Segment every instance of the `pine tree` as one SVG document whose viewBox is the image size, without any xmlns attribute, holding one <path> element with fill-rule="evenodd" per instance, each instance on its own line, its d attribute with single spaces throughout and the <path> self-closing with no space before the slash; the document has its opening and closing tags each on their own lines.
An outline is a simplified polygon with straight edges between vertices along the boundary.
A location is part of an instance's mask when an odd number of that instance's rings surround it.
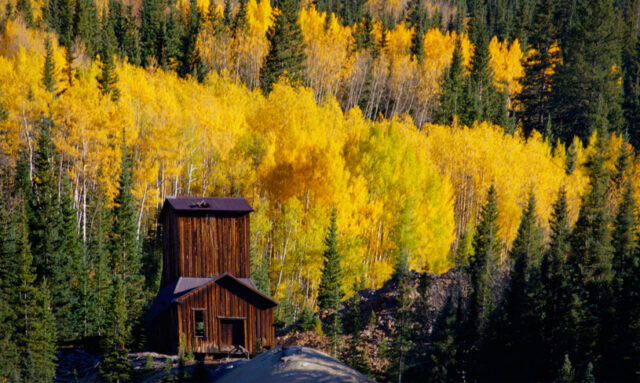
<svg viewBox="0 0 640 383">
<path fill-rule="evenodd" d="M 541 227 L 539 227 L 534 193 L 530 193 L 528 203 L 522 215 L 517 235 L 510 253 L 511 260 L 515 262 L 508 287 L 505 293 L 505 300 L 499 310 L 499 317 L 494 320 L 493 328 L 488 333 L 489 341 L 485 341 L 488 345 L 489 350 L 485 349 L 482 354 L 490 359 L 486 373 L 490 375 L 488 379 L 508 380 L 541 379 L 539 375 L 545 366 L 542 357 L 542 346 L 539 335 L 542 331 L 543 305 L 539 298 L 542 288 L 540 277 L 537 271 L 543 248 Z M 499 365 L 491 365 L 495 360 L 505 364 L 501 369 Z"/>
<path fill-rule="evenodd" d="M 42 82 L 46 90 L 51 93 L 55 93 L 56 89 L 56 71 L 55 64 L 53 56 L 53 49 L 51 40 L 48 37 L 45 41 L 45 62 L 43 70 L 43 78 Z"/>
<path fill-rule="evenodd" d="M 443 78 L 442 92 L 440 99 L 440 108 L 437 119 L 439 123 L 447 125 L 453 123 L 455 116 L 466 113 L 462 110 L 463 106 L 463 84 L 464 80 L 463 75 L 463 59 L 460 39 L 457 38 L 450 67 L 446 69 Z"/>
<path fill-rule="evenodd" d="M 427 356 L 427 373 L 426 377 L 428 382 L 451 382 L 460 381 L 460 377 L 457 373 L 457 355 L 458 351 L 456 334 L 457 324 L 457 310 L 453 301 L 453 296 L 450 295 L 447 300 L 440 313 L 436 322 L 433 332 L 433 346 L 431 351 Z"/>
<path fill-rule="evenodd" d="M 556 40 L 557 34 L 553 21 L 555 9 L 553 0 L 543 0 L 536 5 L 534 19 L 529 33 L 532 52 L 524 61 L 525 76 L 522 81 L 523 88 L 517 99 L 522 108 L 518 114 L 518 118 L 522 124 L 523 131 L 527 137 L 534 129 L 543 134 L 550 119 L 551 73 L 559 58 L 559 51 L 552 48 Z M 523 0 L 523 4 L 528 1 Z"/>
<path fill-rule="evenodd" d="M 98 50 L 98 39 L 99 35 L 96 31 L 96 27 L 99 23 L 97 13 L 97 8 L 94 0 L 76 0 L 76 6 L 75 11 L 73 32 L 74 36 L 81 38 L 85 45 L 87 55 L 90 57 L 94 57 Z"/>
<path fill-rule="evenodd" d="M 493 84 L 493 77 L 490 63 L 489 48 L 489 40 L 485 16 L 484 9 L 480 4 L 479 0 L 476 0 L 472 6 L 471 19 L 469 23 L 469 34 L 470 38 L 474 44 L 474 54 L 472 58 L 470 74 L 467 78 L 465 84 L 466 89 L 465 110 L 465 114 L 461 116 L 461 122 L 466 125 L 471 126 L 474 121 L 488 121 L 497 123 L 499 118 L 504 111 L 506 105 L 500 105 L 501 100 Z"/>
<path fill-rule="evenodd" d="M 470 272 L 472 288 L 470 299 L 470 310 L 471 319 L 477 331 L 481 331 L 487 314 L 490 312 L 494 304 L 492 296 L 492 287 L 490 279 L 496 273 L 503 246 L 498 236 L 498 229 L 497 220 L 498 216 L 497 197 L 497 192 L 493 184 L 488 191 L 486 204 L 483 207 L 480 216 L 480 220 L 476 228 L 476 232 L 474 236 L 474 255 L 470 263 Z"/>
<path fill-rule="evenodd" d="M 141 65 L 141 53 L 140 40 L 137 26 L 136 25 L 136 18 L 133 13 L 133 9 L 131 5 L 128 5 L 126 9 L 125 20 L 122 45 L 121 50 L 123 56 L 127 57 L 128 61 L 129 62 L 135 65 Z"/>
<path fill-rule="evenodd" d="M 563 64 L 557 68 L 552 89 L 552 96 L 554 127 L 554 135 L 566 142 L 570 142 L 575 134 L 586 142 L 593 131 L 604 127 L 610 131 L 619 131 L 622 127 L 621 94 L 618 84 L 620 73 L 613 67 L 619 67 L 620 53 L 620 43 L 612 0 L 576 0 L 574 20 L 565 41 L 561 41 L 562 58 Z"/>
<path fill-rule="evenodd" d="M 161 22 L 162 14 L 159 5 L 159 0 L 143 0 L 140 15 L 141 24 L 140 28 L 141 60 L 142 65 L 147 66 L 154 59 L 161 63 L 159 55 L 159 49 L 158 45 L 164 46 L 162 39 L 160 38 L 161 28 Z"/>
<path fill-rule="evenodd" d="M 596 137 L 595 151 L 586 162 L 590 181 L 590 189 L 583 196 L 579 216 L 571 236 L 571 255 L 568 260 L 572 271 L 572 284 L 576 288 L 574 301 L 578 302 L 578 323 L 576 327 L 577 335 L 577 354 L 582 358 L 573 358 L 574 365 L 578 373 L 585 371 L 586 363 L 595 362 L 596 367 L 601 356 L 603 343 L 603 327 L 613 315 L 611 302 L 612 258 L 611 233 L 609 227 L 610 219 L 607 207 L 607 187 L 609 183 L 609 173 L 605 165 L 607 136 Z M 585 376 L 578 376 L 581 380 Z"/>
<path fill-rule="evenodd" d="M 398 292 L 395 303 L 395 310 L 393 316 L 395 321 L 395 325 L 392 331 L 391 338 L 392 343 L 389 352 L 390 365 L 387 372 L 387 376 L 390 381 L 402 382 L 403 375 L 408 368 L 409 356 L 409 352 L 412 348 L 413 344 L 411 336 L 413 332 L 414 320 L 411 308 L 412 302 L 409 296 L 411 289 L 411 277 L 407 274 L 398 274 Z"/>
<path fill-rule="evenodd" d="M 635 200 L 633 194 L 633 187 L 632 178 L 628 175 L 629 159 L 629 153 L 626 144 L 623 144 L 618 162 L 616 175 L 617 181 L 623 188 L 622 200 L 619 204 L 614 221 L 612 237 L 613 255 L 612 267 L 614 272 L 613 291 L 612 299 L 614 300 L 615 312 L 611 322 L 607 323 L 608 336 L 604 336 L 605 342 L 605 348 L 601 369 L 607 372 L 606 379 L 621 381 L 633 380 L 637 362 L 634 358 L 633 344 L 639 337 L 633 329 L 638 322 L 637 315 L 640 310 L 637 298 L 638 293 L 634 289 L 633 282 L 636 278 L 638 259 L 638 245 L 635 237 L 636 233 Z"/>
<path fill-rule="evenodd" d="M 21 13 L 22 16 L 28 27 L 33 28 L 34 26 L 34 22 L 33 11 L 32 7 L 31 0 L 18 0 L 16 3 L 16 10 Z"/>
<path fill-rule="evenodd" d="M 347 314 L 349 326 L 349 337 L 344 350 L 343 349 L 341 360 L 353 368 L 366 375 L 371 375 L 371 370 L 367 356 L 365 352 L 364 346 L 361 333 L 362 329 L 362 318 L 360 308 L 360 295 L 356 292 L 353 297 L 349 300 Z"/>
<path fill-rule="evenodd" d="M 18 237 L 18 246 L 16 254 L 20 264 L 18 275 L 19 284 L 17 286 L 18 296 L 15 304 L 17 317 L 16 330 L 16 343 L 20 358 L 19 366 L 22 381 L 37 382 L 51 382 L 55 374 L 56 346 L 56 335 L 54 317 L 51 311 L 51 304 L 49 296 L 49 288 L 45 277 L 41 283 L 37 283 L 29 241 L 29 227 L 27 221 L 26 211 L 24 207 L 19 214 L 19 218 L 16 226 Z"/>
<path fill-rule="evenodd" d="M 72 297 L 69 284 L 72 270 L 72 261 L 70 255 L 66 252 L 64 239 L 62 231 L 63 221 L 59 201 L 58 187 L 53 165 L 56 161 L 55 149 L 51 140 L 51 121 L 43 117 L 39 127 L 38 143 L 34 158 L 34 179 L 32 189 L 27 196 L 29 207 L 27 214 L 29 214 L 29 235 L 38 284 L 47 279 L 49 286 L 52 303 L 52 310 L 58 326 L 57 330 L 61 337 L 65 337 L 71 332 L 71 327 L 66 317 Z"/>
<path fill-rule="evenodd" d="M 65 253 L 71 263 L 69 268 L 71 273 L 70 283 L 69 286 L 71 295 L 70 302 L 70 308 L 67 312 L 67 322 L 71 326 L 70 330 L 73 336 L 86 336 L 87 332 L 86 326 L 89 319 L 88 307 L 90 299 L 87 288 L 89 275 L 88 265 L 85 258 L 86 254 L 77 230 L 78 230 L 77 213 L 75 208 L 74 208 L 68 176 L 63 174 L 62 181 L 60 204 L 62 223 L 60 233 L 62 249 L 60 250 Z"/>
<path fill-rule="evenodd" d="M 340 285 L 342 274 L 340 263 L 340 255 L 337 248 L 337 225 L 336 227 L 337 212 L 333 208 L 330 219 L 330 223 L 325 241 L 326 250 L 323 253 L 323 270 L 318 292 L 318 304 L 320 309 L 337 309 L 342 296 Z"/>
<path fill-rule="evenodd" d="M 202 16 L 198 9 L 196 0 L 191 0 L 189 11 L 186 17 L 185 30 L 181 40 L 181 55 L 180 64 L 178 70 L 178 74 L 182 77 L 190 75 L 199 81 L 203 81 L 205 74 L 204 69 L 201 63 L 199 53 L 196 44 L 197 37 L 200 30 Z"/>
<path fill-rule="evenodd" d="M 265 94 L 269 93 L 273 85 L 278 81 L 281 76 L 288 78 L 294 84 L 304 81 L 304 75 L 306 55 L 304 51 L 304 42 L 301 30 L 297 22 L 299 3 L 295 0 L 282 0 L 279 6 L 280 12 L 275 16 L 274 24 L 266 34 L 270 44 L 269 52 L 260 71 L 260 86 Z"/>
<path fill-rule="evenodd" d="M 122 280 L 126 305 L 126 311 L 127 325 L 131 328 L 140 316 L 143 281 L 141 274 L 141 259 L 140 248 L 137 236 L 137 226 L 136 211 L 134 205 L 134 198 L 131 192 L 133 185 L 131 156 L 123 140 L 121 151 L 122 157 L 118 191 L 114 201 L 114 206 L 112 211 L 113 223 L 111 233 L 111 269 Z"/>
<path fill-rule="evenodd" d="M 343 295 L 340 284 L 342 273 L 340 262 L 340 255 L 337 248 L 337 227 L 336 225 L 337 213 L 334 208 L 331 214 L 329 227 L 325 242 L 326 249 L 323 254 L 323 268 L 322 275 L 318 291 L 318 304 L 320 309 L 330 309 L 328 320 L 327 331 L 332 347 L 332 355 L 336 355 L 342 326 L 339 311 L 340 301 Z"/>
<path fill-rule="evenodd" d="M 624 125 L 625 131 L 629 136 L 629 140 L 634 147 L 639 147 L 640 143 L 640 40 L 638 34 L 637 14 L 634 8 L 638 5 L 633 1 L 629 1 L 627 6 L 624 12 L 626 16 L 622 24 L 624 31 L 622 39 L 623 44 L 622 51 L 623 97 L 622 108 L 625 121 Z"/>
<path fill-rule="evenodd" d="M 559 370 L 556 379 L 552 382 L 557 383 L 574 383 L 574 371 L 571 363 L 569 357 L 569 355 L 565 354 L 564 359 L 562 366 Z"/>
<path fill-rule="evenodd" d="M 93 303 L 90 308 L 92 313 L 90 327 L 90 333 L 93 335 L 102 336 L 105 330 L 108 306 L 109 300 L 111 295 L 110 276 L 113 274 L 109 264 L 109 254 L 108 250 L 109 246 L 110 228 L 110 213 L 107 204 L 107 198 L 104 190 L 99 184 L 91 203 L 91 209 L 93 217 L 90 228 L 90 239 L 88 247 L 88 256 L 92 274 L 90 290 L 95 298 Z"/>
<path fill-rule="evenodd" d="M 109 310 L 110 316 L 107 329 L 102 344 L 104 359 L 100 367 L 101 376 L 108 382 L 120 382 L 129 380 L 132 368 L 131 364 L 128 358 L 128 351 L 126 346 L 130 338 L 127 314 L 127 307 L 126 290 L 122 278 L 117 274 L 113 283 L 113 296 Z"/>
<path fill-rule="evenodd" d="M 117 102 L 120 95 L 117 86 L 118 79 L 113 54 L 113 47 L 112 42 L 113 36 L 107 32 L 103 33 L 103 34 L 103 40 L 101 73 L 97 78 L 99 87 L 103 95 L 110 95 L 110 97 L 113 102 Z"/>
<path fill-rule="evenodd" d="M 541 277 L 544 288 L 542 292 L 542 299 L 544 306 L 545 317 L 543 323 L 542 339 L 544 343 L 544 353 L 548 359 L 547 367 L 545 373 L 552 377 L 560 369 L 563 356 L 569 351 L 572 325 L 571 314 L 571 290 L 569 286 L 569 271 L 566 260 L 570 250 L 570 240 L 571 230 L 569 221 L 566 194 L 565 190 L 561 189 L 553 206 L 553 210 L 549 224 L 551 230 L 549 248 L 545 255 L 541 265 Z"/>
</svg>

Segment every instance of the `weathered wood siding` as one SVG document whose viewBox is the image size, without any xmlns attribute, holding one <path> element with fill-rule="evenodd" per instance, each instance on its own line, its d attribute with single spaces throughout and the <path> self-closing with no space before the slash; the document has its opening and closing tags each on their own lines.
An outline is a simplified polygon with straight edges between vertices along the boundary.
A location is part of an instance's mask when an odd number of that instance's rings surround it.
<svg viewBox="0 0 640 383">
<path fill-rule="evenodd" d="M 202 353 L 211 353 L 224 352 L 222 342 L 220 318 L 244 318 L 244 338 L 245 342 L 243 346 L 253 353 L 256 340 L 260 339 L 264 348 L 272 348 L 275 344 L 275 339 L 273 323 L 273 307 L 259 307 L 259 302 L 253 302 L 233 291 L 214 282 L 186 297 L 178 306 L 179 332 L 186 333 L 187 347 L 191 346 L 193 352 Z M 194 309 L 206 309 L 205 318 L 205 338 L 195 338 L 195 328 Z"/>
<path fill-rule="evenodd" d="M 161 287 L 165 286 L 179 277 L 209 277 L 227 272 L 239 278 L 250 278 L 250 217 L 248 213 L 243 214 L 185 215 L 169 210 L 164 218 L 163 257 L 163 266 Z"/>
</svg>

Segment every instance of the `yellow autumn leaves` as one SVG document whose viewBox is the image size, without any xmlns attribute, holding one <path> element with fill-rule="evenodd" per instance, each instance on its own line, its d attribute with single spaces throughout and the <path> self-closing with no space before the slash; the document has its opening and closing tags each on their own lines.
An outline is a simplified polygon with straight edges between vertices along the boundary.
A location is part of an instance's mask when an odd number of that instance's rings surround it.
<svg viewBox="0 0 640 383">
<path fill-rule="evenodd" d="M 582 168 L 590 148 L 577 143 L 571 149 L 577 168 L 567 175 L 565 150 L 560 144 L 554 148 L 537 134 L 526 140 L 518 134 L 508 135 L 501 128 L 484 123 L 472 127 L 423 124 L 420 130 L 408 114 L 371 122 L 357 106 L 343 113 L 343 99 L 336 99 L 364 52 L 352 53 L 339 39 L 349 40 L 352 31 L 310 8 L 299 15 L 309 54 L 315 55 L 313 73 L 314 88 L 295 88 L 279 82 L 267 97 L 241 84 L 232 70 L 222 70 L 223 75 L 212 73 L 203 84 L 177 78 L 174 73 L 135 67 L 124 62 L 117 65 L 121 99 L 116 103 L 101 95 L 95 80 L 101 63 L 78 63 L 73 86 L 68 85 L 62 73 L 65 52 L 55 46 L 59 96 L 48 94 L 41 84 L 44 56 L 42 37 L 9 20 L 6 35 L 20 37 L 14 45 L 3 45 L 0 63 L 0 104 L 9 117 L 0 123 L 2 153 L 14 161 L 21 151 L 32 152 L 37 123 L 43 115 L 51 116 L 56 124 L 52 131 L 62 164 L 71 173 L 81 219 L 86 219 L 81 201 L 101 184 L 113 198 L 120 161 L 119 147 L 123 133 L 134 160 L 134 192 L 143 224 L 152 220 L 166 195 L 242 195 L 257 209 L 252 218 L 252 250 L 268 265 L 272 286 L 279 300 L 287 292 L 295 301 L 314 300 L 321 272 L 324 237 L 331 208 L 336 207 L 345 275 L 343 283 L 348 293 L 362 276 L 369 286 L 380 286 L 392 274 L 398 231 L 407 232 L 411 268 L 441 273 L 452 265 L 451 251 L 462 232 L 473 226 L 490 184 L 498 186 L 501 234 L 508 246 L 514 238 L 527 194 L 534 190 L 545 231 L 552 204 L 561 186 L 567 189 L 571 217 L 576 217 L 581 193 L 588 184 Z M 401 25 L 387 34 L 389 43 L 378 58 L 366 57 L 368 65 L 377 65 L 403 85 L 403 67 L 420 72 L 420 96 L 425 107 L 433 108 L 441 76 L 451 59 L 456 36 L 430 29 L 425 36 L 425 58 L 420 65 L 406 53 L 412 31 Z M 495 41 L 491 47 L 496 83 L 517 94 L 518 43 L 507 46 Z M 262 2 L 248 1 L 248 21 L 268 13 Z M 266 23 L 244 36 L 249 40 L 262 38 Z M 462 36 L 464 60 L 469 63 L 472 46 Z M 622 141 L 614 136 L 610 148 L 614 159 Z M 256 75 L 248 55 L 241 66 L 249 69 L 246 75 Z"/>
</svg>

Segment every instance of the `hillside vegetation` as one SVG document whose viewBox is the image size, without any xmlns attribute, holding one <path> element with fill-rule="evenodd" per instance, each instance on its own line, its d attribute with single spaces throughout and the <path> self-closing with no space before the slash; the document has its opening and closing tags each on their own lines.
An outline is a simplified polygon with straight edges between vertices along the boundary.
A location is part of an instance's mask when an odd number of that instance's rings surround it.
<svg viewBox="0 0 640 383">
<path fill-rule="evenodd" d="M 553 357 L 554 366 L 589 350 L 590 354 L 577 360 L 582 379 L 589 363 L 601 374 L 608 365 L 599 363 L 606 343 L 586 344 L 590 315 L 598 311 L 598 288 L 632 290 L 635 283 L 627 272 L 637 266 L 635 202 L 640 196 L 640 166 L 633 149 L 640 141 L 640 69 L 636 1 L 537 0 L 411 1 L 255 0 L 193 1 L 0 0 L 0 158 L 1 198 L 0 322 L 8 357 L 0 363 L 0 377 L 24 381 L 51 380 L 56 343 L 100 338 L 105 355 L 105 377 L 127 379 L 126 347 L 143 347 L 142 316 L 158 288 L 161 230 L 156 219 L 166 196 L 244 196 L 254 208 L 251 225 L 252 276 L 259 288 L 281 302 L 276 313 L 280 325 L 290 325 L 317 308 L 331 309 L 363 288 L 378 288 L 409 271 L 443 273 L 455 266 L 467 270 L 471 291 L 459 291 L 468 342 L 460 346 L 467 358 L 489 339 L 489 317 L 498 316 L 515 277 L 530 284 L 543 259 L 523 244 L 523 221 L 540 229 L 535 250 L 547 253 L 557 239 L 558 201 L 562 201 L 568 231 L 575 231 L 554 262 L 574 262 L 565 277 L 576 281 L 575 302 L 590 302 L 575 315 L 581 345 Z M 336 245 L 338 281 L 331 298 L 321 300 L 330 236 Z M 403 350 L 389 376 L 402 376 Z M 483 375 L 468 365 L 459 371 Z M 335 234 L 329 230 L 333 210 Z M 605 337 L 597 325 L 593 336 Z"/>
</svg>

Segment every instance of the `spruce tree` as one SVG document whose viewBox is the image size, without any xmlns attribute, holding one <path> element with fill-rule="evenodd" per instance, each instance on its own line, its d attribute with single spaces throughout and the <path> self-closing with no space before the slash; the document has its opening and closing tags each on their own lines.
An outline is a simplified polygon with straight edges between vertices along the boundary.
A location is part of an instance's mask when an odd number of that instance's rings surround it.
<svg viewBox="0 0 640 383">
<path fill-rule="evenodd" d="M 203 81 L 205 74 L 196 44 L 198 34 L 200 30 L 202 16 L 198 9 L 196 0 L 191 0 L 188 14 L 186 16 L 185 29 L 181 39 L 181 56 L 178 69 L 178 73 L 181 77 L 192 76 L 199 81 Z"/>
<path fill-rule="evenodd" d="M 613 249 L 611 245 L 610 219 L 607 207 L 607 187 L 609 183 L 609 173 L 605 165 L 607 146 L 607 136 L 598 135 L 594 152 L 587 161 L 590 184 L 590 188 L 583 196 L 579 215 L 571 237 L 571 254 L 569 261 L 572 272 L 572 283 L 575 289 L 574 294 L 577 303 L 578 319 L 576 339 L 577 349 L 576 357 L 572 359 L 578 374 L 584 371 L 587 363 L 593 363 L 597 367 L 602 352 L 604 327 L 613 314 L 611 298 L 612 266 L 612 257 Z M 579 375 L 580 379 L 586 378 Z"/>
<path fill-rule="evenodd" d="M 539 298 L 542 288 L 538 272 L 538 265 L 542 255 L 543 246 L 541 229 L 538 225 L 534 193 L 530 193 L 528 203 L 522 215 L 517 235 L 510 253 L 510 259 L 515 262 L 503 304 L 499 309 L 499 315 L 488 335 L 489 340 L 482 354 L 490 359 L 486 372 L 488 379 L 513 380 L 540 379 L 541 368 L 545 366 L 542 356 L 542 345 L 539 335 L 542 331 L 543 306 Z M 496 361 L 505 365 L 492 365 Z"/>
<path fill-rule="evenodd" d="M 619 67 L 620 55 L 620 43 L 612 0 L 576 0 L 574 18 L 565 42 L 561 40 L 562 59 L 563 65 L 557 66 L 552 89 L 552 96 L 554 127 L 554 135 L 565 142 L 570 142 L 575 134 L 586 142 L 594 130 L 603 128 L 603 121 L 609 131 L 619 131 L 622 127 L 621 94 L 618 82 L 620 73 L 612 68 Z"/>
<path fill-rule="evenodd" d="M 143 0 L 140 12 L 140 32 L 141 54 L 141 61 L 142 65 L 147 66 L 154 59 L 160 63 L 159 53 L 159 49 L 158 45 L 163 46 L 164 45 L 160 38 L 162 17 L 162 13 L 159 6 L 160 0 Z"/>
<path fill-rule="evenodd" d="M 34 178 L 32 190 L 28 195 L 29 235 L 38 284 L 47 279 L 49 286 L 53 311 L 60 336 L 65 337 L 70 333 L 71 327 L 66 317 L 72 297 L 69 284 L 72 270 L 72 260 L 70 255 L 66 252 L 64 238 L 62 231 L 63 219 L 59 201 L 58 186 L 56 180 L 58 176 L 54 170 L 54 164 L 57 160 L 54 146 L 51 140 L 51 121 L 43 117 L 39 128 L 38 143 L 34 158 Z"/>
<path fill-rule="evenodd" d="M 443 78 L 442 92 L 440 98 L 440 109 L 438 113 L 437 120 L 439 123 L 447 125 L 452 123 L 454 119 L 461 114 L 464 113 L 462 109 L 463 105 L 463 61 L 461 43 L 459 37 L 456 42 L 450 67 L 446 69 Z"/>
<path fill-rule="evenodd" d="M 99 23 L 96 4 L 94 0 L 76 0 L 76 6 L 74 18 L 74 25 L 73 30 L 74 36 L 78 37 L 85 43 L 86 52 L 89 57 L 94 57 L 98 50 L 98 39 L 99 35 L 96 31 L 96 27 Z"/>
<path fill-rule="evenodd" d="M 391 346 L 389 352 L 390 364 L 387 373 L 388 381 L 402 382 L 403 376 L 408 369 L 409 357 L 409 353 L 413 346 L 413 340 L 411 336 L 413 332 L 414 320 L 411 307 L 412 302 L 409 296 L 411 289 L 411 277 L 406 274 L 397 274 L 398 282 L 398 290 L 395 302 L 395 306 L 393 314 L 395 325 L 392 331 L 391 338 Z"/>
<path fill-rule="evenodd" d="M 633 184 L 628 172 L 629 154 L 624 143 L 617 166 L 619 182 L 623 184 L 623 194 L 614 221 L 612 237 L 613 255 L 612 267 L 614 272 L 613 291 L 612 299 L 614 300 L 615 312 L 612 322 L 607 324 L 606 328 L 610 330 L 605 338 L 605 348 L 601 369 L 607 372 L 606 379 L 621 381 L 634 379 L 637 360 L 634 356 L 634 343 L 639 337 L 633 329 L 637 326 L 640 309 L 637 298 L 638 292 L 634 290 L 638 261 L 638 244 L 636 238 L 636 229 L 637 223 L 635 213 L 636 204 L 633 195 Z"/>
<path fill-rule="evenodd" d="M 275 18 L 274 23 L 267 33 L 267 37 L 270 45 L 269 52 L 260 71 L 260 86 L 265 94 L 269 93 L 273 85 L 278 81 L 281 76 L 288 78 L 294 84 L 304 81 L 304 75 L 306 55 L 304 51 L 304 41 L 300 27 L 297 22 L 299 3 L 295 0 L 282 0 L 279 5 L 280 12 Z"/>
<path fill-rule="evenodd" d="M 90 282 L 90 290 L 94 298 L 93 303 L 90 308 L 91 314 L 91 321 L 89 326 L 91 335 L 103 336 L 106 324 L 108 305 L 111 295 L 111 288 L 110 279 L 112 272 L 109 262 L 110 255 L 108 250 L 111 224 L 106 193 L 102 187 L 99 185 L 91 201 L 91 210 L 93 218 L 89 229 L 90 237 L 88 248 L 88 257 L 92 274 Z"/>
<path fill-rule="evenodd" d="M 43 77 L 42 82 L 46 90 L 51 93 L 55 93 L 56 89 L 56 71 L 55 64 L 53 56 L 53 49 L 51 40 L 48 37 L 45 41 L 45 61 L 43 71 Z"/>
<path fill-rule="evenodd" d="M 116 68 L 114 60 L 113 43 L 113 36 L 108 32 L 109 28 L 107 28 L 107 32 L 103 32 L 103 43 L 101 61 L 102 59 L 101 72 L 97 78 L 99 87 L 103 95 L 110 95 L 110 97 L 113 102 L 117 102 L 120 96 L 119 91 L 117 88 L 118 77 L 116 72 Z"/>
<path fill-rule="evenodd" d="M 542 0 L 536 5 L 534 18 L 529 35 L 530 46 L 533 51 L 524 61 L 525 76 L 522 81 L 523 88 L 517 99 L 522 109 L 517 115 L 526 137 L 534 130 L 544 134 L 550 118 L 551 74 L 559 58 L 559 51 L 553 48 L 557 35 L 553 20 L 555 9 L 553 0 Z M 524 4 L 528 0 L 523 0 Z"/>
<path fill-rule="evenodd" d="M 457 358 L 458 354 L 457 335 L 457 309 L 455 305 L 453 295 L 449 295 L 438 317 L 434 326 L 432 338 L 432 347 L 430 351 L 427 355 L 427 360 L 426 364 L 427 368 L 426 380 L 430 382 L 449 382 L 460 381 L 460 377 L 458 373 Z"/>
<path fill-rule="evenodd" d="M 143 281 L 141 274 L 141 257 L 140 248 L 137 236 L 137 222 L 133 196 L 131 192 L 133 185 L 131 157 L 124 141 L 124 136 L 121 151 L 122 157 L 118 191 L 114 200 L 114 206 L 112 212 L 113 223 L 111 233 L 112 234 L 110 251 L 111 257 L 111 270 L 122 280 L 126 305 L 126 311 L 127 324 L 131 329 L 140 316 Z"/>
<path fill-rule="evenodd" d="M 334 208 L 331 214 L 329 227 L 325 242 L 326 249 L 323 254 L 323 270 L 318 292 L 318 304 L 320 309 L 330 309 L 328 318 L 329 322 L 327 326 L 327 335 L 329 336 L 332 347 L 332 355 L 336 355 L 342 326 L 339 311 L 340 301 L 343 295 L 341 288 L 341 284 L 342 272 L 340 264 L 340 255 L 337 248 L 337 224 L 336 226 L 337 213 Z"/>
<path fill-rule="evenodd" d="M 107 330 L 102 341 L 102 347 L 104 359 L 100 367 L 100 371 L 103 378 L 108 382 L 120 382 L 129 380 L 131 373 L 132 367 L 128 357 L 128 351 L 127 346 L 130 336 L 128 324 L 126 290 L 123 279 L 117 274 L 113 283 L 113 294 L 109 310 L 110 315 Z"/>
<path fill-rule="evenodd" d="M 564 356 L 569 350 L 572 333 L 571 307 L 572 299 L 569 278 L 570 273 L 566 261 L 570 248 L 570 239 L 571 231 L 565 190 L 561 189 L 555 202 L 549 224 L 551 230 L 549 247 L 541 264 L 541 277 L 544 288 L 542 294 L 545 315 L 543 323 L 542 339 L 544 343 L 544 354 L 547 358 L 547 366 L 545 374 L 552 376 L 560 369 Z"/>
<path fill-rule="evenodd" d="M 362 319 L 360 307 L 360 296 L 357 291 L 349 301 L 347 314 L 349 326 L 348 336 L 349 334 L 350 336 L 347 341 L 345 349 L 343 350 L 341 360 L 353 368 L 366 375 L 371 375 L 371 370 L 364 346 L 361 333 L 362 329 Z"/>
</svg>

